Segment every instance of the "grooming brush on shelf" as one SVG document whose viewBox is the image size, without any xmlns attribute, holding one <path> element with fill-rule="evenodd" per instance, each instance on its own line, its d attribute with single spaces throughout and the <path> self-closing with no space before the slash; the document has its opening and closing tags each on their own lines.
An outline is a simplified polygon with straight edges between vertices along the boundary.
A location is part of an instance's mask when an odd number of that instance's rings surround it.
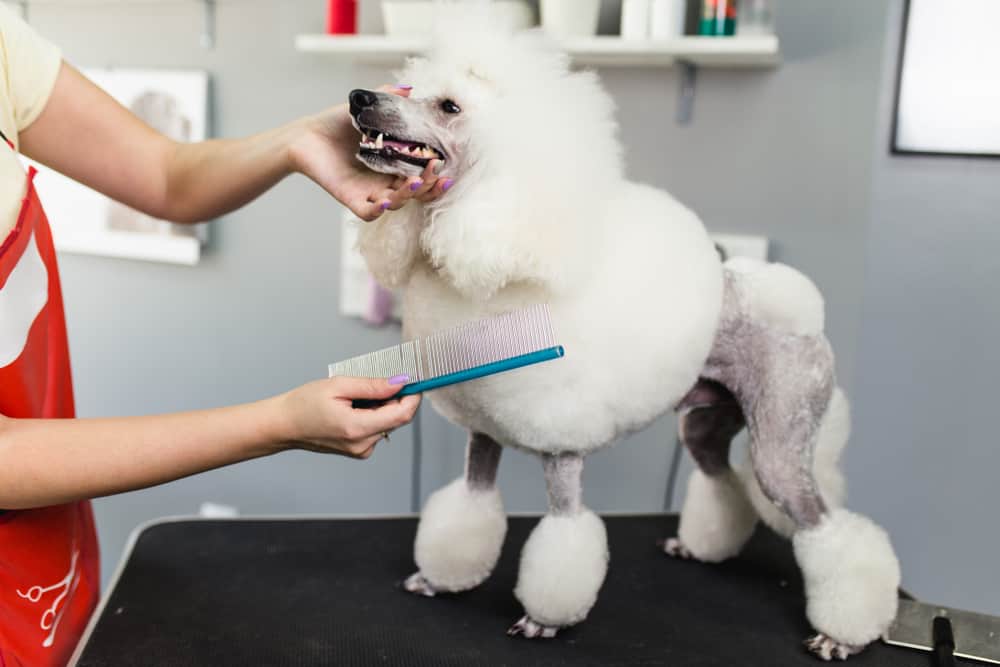
<svg viewBox="0 0 1000 667">
<path fill-rule="evenodd" d="M 539 304 L 463 324 L 456 327 L 381 350 L 329 365 L 329 376 L 382 377 L 405 375 L 411 379 L 394 398 L 415 394 L 562 357 L 564 353 L 563 347 L 555 343 L 548 305 Z M 376 407 L 384 402 L 375 400 L 356 400 L 353 407 Z"/>
</svg>

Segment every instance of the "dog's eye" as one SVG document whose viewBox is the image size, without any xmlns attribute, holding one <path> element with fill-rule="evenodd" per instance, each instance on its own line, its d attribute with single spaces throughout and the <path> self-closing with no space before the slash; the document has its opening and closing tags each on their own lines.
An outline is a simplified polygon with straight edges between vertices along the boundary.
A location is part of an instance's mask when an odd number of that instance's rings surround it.
<svg viewBox="0 0 1000 667">
<path fill-rule="evenodd" d="M 461 112 L 461 108 L 451 99 L 447 99 L 441 102 L 440 107 L 444 112 L 451 114 L 457 114 Z"/>
</svg>

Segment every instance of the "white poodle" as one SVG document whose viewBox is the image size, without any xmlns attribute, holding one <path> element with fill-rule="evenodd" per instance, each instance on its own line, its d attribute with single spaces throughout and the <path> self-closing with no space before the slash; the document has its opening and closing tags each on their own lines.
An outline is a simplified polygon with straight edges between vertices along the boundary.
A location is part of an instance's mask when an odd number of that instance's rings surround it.
<svg viewBox="0 0 1000 667">
<path fill-rule="evenodd" d="M 899 567 L 885 532 L 865 517 L 840 508 L 843 485 L 835 464 L 848 432 L 846 401 L 835 385 L 832 351 L 823 333 L 823 300 L 811 281 L 785 265 L 736 260 L 723 264 L 698 217 L 664 191 L 625 180 L 612 101 L 592 72 L 571 73 L 566 59 L 537 34 L 507 35 L 465 27 L 438 38 L 427 57 L 410 61 L 400 77 L 417 91 L 411 99 L 364 90 L 351 92 L 352 116 L 362 136 L 359 158 L 375 170 L 400 175 L 417 175 L 432 157 L 444 158 L 444 175 L 454 175 L 455 186 L 433 204 L 412 203 L 363 227 L 359 247 L 380 283 L 403 290 L 404 334 L 420 337 L 471 320 L 533 303 L 548 302 L 565 359 L 436 391 L 429 396 L 440 413 L 470 431 L 465 475 L 431 495 L 423 511 L 414 547 L 418 572 L 407 581 L 407 590 L 428 595 L 471 589 L 489 577 L 500 552 L 507 524 L 495 477 L 503 445 L 529 451 L 541 457 L 551 506 L 524 546 L 516 595 L 527 613 L 509 632 L 543 638 L 584 619 L 597 599 L 609 562 L 604 524 L 582 501 L 581 476 L 585 455 L 645 426 L 671 408 L 680 412 L 680 435 L 699 465 L 689 484 L 678 536 L 664 542 L 668 554 L 715 562 L 737 555 L 759 518 L 792 537 L 808 596 L 807 616 L 817 633 L 807 644 L 818 656 L 845 658 L 880 636 L 895 617 Z M 730 439 L 746 425 L 751 436 L 750 465 L 741 475 L 728 465 Z"/>
</svg>

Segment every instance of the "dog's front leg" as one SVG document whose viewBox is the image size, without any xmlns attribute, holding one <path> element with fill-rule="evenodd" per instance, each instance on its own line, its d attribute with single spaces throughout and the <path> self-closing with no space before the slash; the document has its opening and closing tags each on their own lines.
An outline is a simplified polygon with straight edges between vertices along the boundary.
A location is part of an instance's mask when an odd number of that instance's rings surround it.
<svg viewBox="0 0 1000 667">
<path fill-rule="evenodd" d="M 602 520 L 582 504 L 583 455 L 571 453 L 544 455 L 543 462 L 549 500 L 549 510 L 532 532 L 523 549 L 518 582 L 514 593 L 525 609 L 526 615 L 509 629 L 508 635 L 522 634 L 527 637 L 554 637 L 559 628 L 572 625 L 584 620 L 595 602 L 607 570 L 608 552 L 606 531 Z"/>
<path fill-rule="evenodd" d="M 495 483 L 502 447 L 490 437 L 480 433 L 472 433 L 468 444 L 465 475 L 432 494 L 423 508 L 415 542 L 415 560 L 420 570 L 408 578 L 403 586 L 410 592 L 430 596 L 438 592 L 458 592 L 476 587 L 490 575 L 499 557 L 507 526 L 501 498 Z"/>
</svg>

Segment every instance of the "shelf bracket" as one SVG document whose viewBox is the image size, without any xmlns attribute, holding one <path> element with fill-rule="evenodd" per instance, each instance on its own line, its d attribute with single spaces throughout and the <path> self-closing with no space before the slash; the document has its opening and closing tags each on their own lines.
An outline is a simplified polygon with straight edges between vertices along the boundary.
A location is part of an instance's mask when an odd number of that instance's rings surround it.
<svg viewBox="0 0 1000 667">
<path fill-rule="evenodd" d="M 680 125 L 689 125 L 692 119 L 695 94 L 697 67 L 694 63 L 687 61 L 679 61 L 680 73 L 680 86 L 675 121 Z"/>
<path fill-rule="evenodd" d="M 200 42 L 203 48 L 209 50 L 214 48 L 216 39 L 216 0 L 202 0 L 203 10 L 203 29 Z"/>
</svg>

